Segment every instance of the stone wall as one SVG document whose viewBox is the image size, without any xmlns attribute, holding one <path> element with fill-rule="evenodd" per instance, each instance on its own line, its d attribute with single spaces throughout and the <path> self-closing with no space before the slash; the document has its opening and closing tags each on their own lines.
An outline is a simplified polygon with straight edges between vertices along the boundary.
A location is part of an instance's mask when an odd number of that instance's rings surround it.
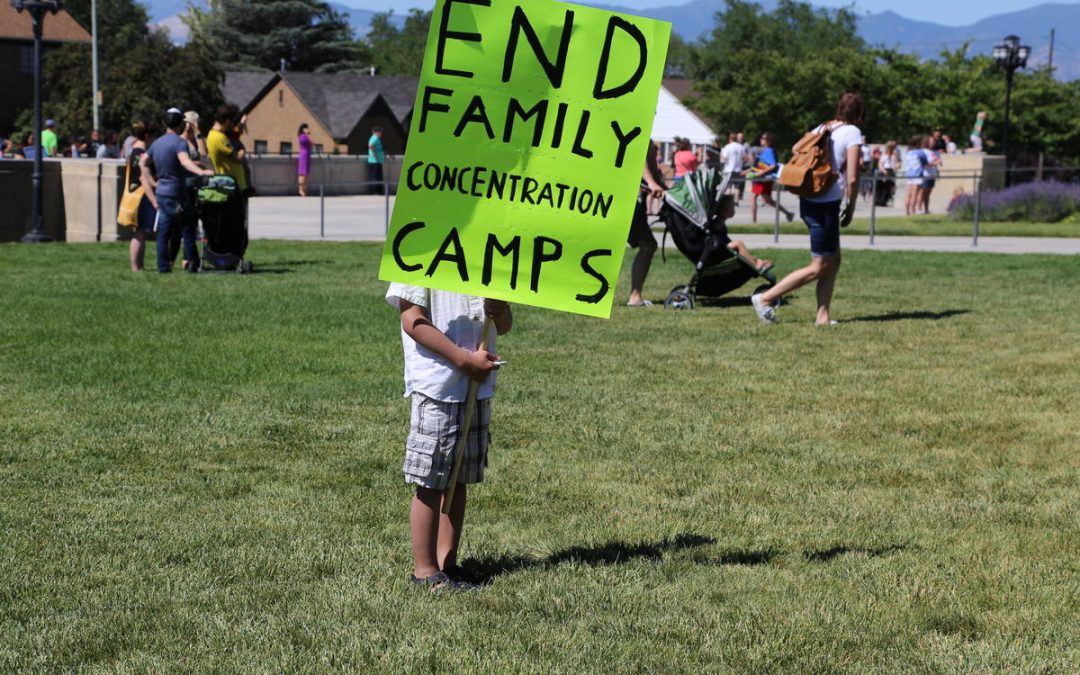
<svg viewBox="0 0 1080 675">
<path fill-rule="evenodd" d="M 1 160 L 0 165 L 0 216 L 0 243 L 18 241 L 27 231 L 32 211 L 32 178 L 33 162 L 28 160 Z M 65 233 L 65 198 L 61 182 L 61 160 L 44 160 L 43 165 L 43 194 L 44 230 L 55 239 L 62 240 Z"/>
<path fill-rule="evenodd" d="M 1003 157 L 980 154 L 963 154 L 961 155 L 942 155 L 942 163 L 939 176 L 931 196 L 930 211 L 935 214 L 944 214 L 953 198 L 958 194 L 973 194 L 976 181 L 973 175 L 981 175 L 981 191 L 1004 189 L 1005 180 L 1005 163 Z M 898 186 L 898 194 L 902 200 L 902 190 L 906 188 L 906 183 L 902 180 Z"/>
</svg>

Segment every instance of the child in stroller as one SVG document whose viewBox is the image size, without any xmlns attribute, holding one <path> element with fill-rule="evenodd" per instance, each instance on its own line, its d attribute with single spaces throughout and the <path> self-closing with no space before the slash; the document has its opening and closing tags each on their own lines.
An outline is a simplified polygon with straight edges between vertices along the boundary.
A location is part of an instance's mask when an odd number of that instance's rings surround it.
<svg viewBox="0 0 1080 675">
<path fill-rule="evenodd" d="M 719 297 L 739 288 L 752 279 L 762 278 L 770 285 L 775 284 L 771 261 L 755 257 L 741 240 L 732 240 L 727 231 L 726 220 L 734 215 L 734 195 L 726 195 L 728 180 L 723 180 L 714 168 L 703 168 L 693 173 L 666 193 L 660 216 L 665 225 L 665 238 L 670 233 L 676 246 L 695 266 L 695 271 L 689 282 L 672 290 L 665 302 L 665 308 L 692 309 L 698 297 Z"/>
</svg>

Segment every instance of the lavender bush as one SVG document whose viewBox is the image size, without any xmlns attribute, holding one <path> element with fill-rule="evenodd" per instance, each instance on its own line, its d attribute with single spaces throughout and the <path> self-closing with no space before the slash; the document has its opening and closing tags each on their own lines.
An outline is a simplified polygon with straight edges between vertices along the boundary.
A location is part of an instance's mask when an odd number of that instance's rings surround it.
<svg viewBox="0 0 1080 675">
<path fill-rule="evenodd" d="M 987 222 L 1029 222 L 1052 223 L 1061 221 L 1080 212 L 1080 185 L 1048 181 L 1043 181 L 1018 185 L 1001 191 L 987 192 L 981 195 L 980 219 Z M 964 194 L 953 199 L 949 207 L 949 216 L 959 220 L 970 220 L 974 217 L 975 201 L 974 195 Z"/>
</svg>

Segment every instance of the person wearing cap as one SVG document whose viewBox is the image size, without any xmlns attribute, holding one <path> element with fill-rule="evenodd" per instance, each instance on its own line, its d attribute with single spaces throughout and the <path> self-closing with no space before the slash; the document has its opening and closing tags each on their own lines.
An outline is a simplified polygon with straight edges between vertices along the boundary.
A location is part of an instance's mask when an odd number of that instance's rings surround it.
<svg viewBox="0 0 1080 675">
<path fill-rule="evenodd" d="M 198 270 L 199 258 L 194 235 L 194 208 L 187 186 L 187 178 L 191 176 L 214 176 L 213 170 L 204 169 L 191 159 L 188 143 L 181 135 L 186 125 L 183 113 L 175 108 L 170 108 L 165 115 L 166 133 L 154 142 L 140 160 L 142 173 L 150 175 L 152 164 L 157 181 L 148 181 L 147 197 L 157 211 L 157 260 L 159 274 L 172 271 L 169 244 L 172 229 L 179 227 L 182 233 L 185 259 L 190 262 L 188 271 L 194 272 Z"/>
<path fill-rule="evenodd" d="M 47 119 L 45 123 L 45 128 L 41 134 L 41 142 L 45 157 L 55 157 L 58 155 L 59 141 L 56 131 L 57 124 L 55 120 L 51 119 Z"/>
</svg>

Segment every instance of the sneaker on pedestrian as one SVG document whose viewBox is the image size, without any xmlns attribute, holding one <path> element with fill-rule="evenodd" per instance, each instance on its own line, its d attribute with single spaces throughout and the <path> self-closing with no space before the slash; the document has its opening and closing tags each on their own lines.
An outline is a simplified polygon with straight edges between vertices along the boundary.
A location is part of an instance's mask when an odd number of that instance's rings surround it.
<svg viewBox="0 0 1080 675">
<path fill-rule="evenodd" d="M 763 323 L 770 324 L 775 323 L 775 308 L 771 305 L 766 304 L 763 300 L 763 292 L 752 296 L 752 304 L 759 318 Z"/>
</svg>

